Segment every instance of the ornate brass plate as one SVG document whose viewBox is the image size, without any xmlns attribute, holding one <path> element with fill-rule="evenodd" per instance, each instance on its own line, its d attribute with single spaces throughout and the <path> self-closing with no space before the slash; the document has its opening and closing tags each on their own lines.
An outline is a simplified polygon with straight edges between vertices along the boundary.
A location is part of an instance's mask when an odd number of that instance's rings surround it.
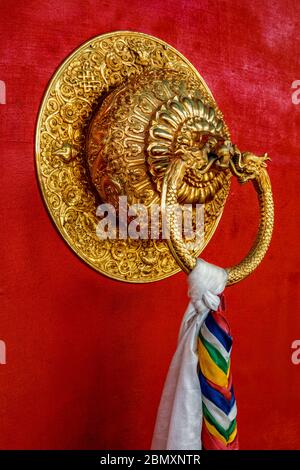
<svg viewBox="0 0 300 470">
<path fill-rule="evenodd" d="M 91 181 L 86 156 L 86 139 L 88 126 L 95 112 L 107 94 L 128 80 L 133 74 L 138 75 L 149 69 L 166 69 L 184 73 L 192 82 L 197 83 L 199 88 L 217 108 L 211 93 L 201 76 L 185 57 L 172 47 L 158 39 L 141 33 L 121 31 L 99 36 L 85 43 L 71 54 L 58 69 L 49 84 L 40 109 L 36 132 L 36 162 L 39 181 L 46 206 L 57 228 L 64 239 L 76 254 L 90 266 L 99 272 L 118 280 L 141 283 L 156 281 L 175 274 L 180 270 L 165 241 L 159 240 L 100 240 L 96 234 L 97 219 L 95 210 L 101 201 Z M 220 219 L 229 188 L 230 173 L 223 183 L 223 188 L 219 195 L 219 200 L 214 199 L 205 205 L 205 240 L 198 252 L 198 256 L 212 236 Z M 218 116 L 222 121 L 228 137 L 229 133 L 219 109 Z"/>
</svg>

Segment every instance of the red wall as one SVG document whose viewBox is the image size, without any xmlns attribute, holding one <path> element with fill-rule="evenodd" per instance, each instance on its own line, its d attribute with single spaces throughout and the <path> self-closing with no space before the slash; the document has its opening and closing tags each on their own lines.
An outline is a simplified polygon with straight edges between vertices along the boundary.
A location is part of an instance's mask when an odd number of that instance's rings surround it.
<svg viewBox="0 0 300 470">
<path fill-rule="evenodd" d="M 300 27 L 300 3 L 296 0 L 207 1 L 203 0 L 151 1 L 7 0 L 0 5 L 0 77 L 7 85 L 7 105 L 0 105 L 1 203 L 1 291 L 0 338 L 7 344 L 7 364 L 0 367 L 0 448 L 75 448 L 129 449 L 149 447 L 158 403 L 165 375 L 175 346 L 178 329 L 187 301 L 185 275 L 181 274 L 157 283 L 145 285 L 129 285 L 105 278 L 84 265 L 67 247 L 54 228 L 45 210 L 38 190 L 34 166 L 34 130 L 39 104 L 48 81 L 56 68 L 71 51 L 92 36 L 118 29 L 131 29 L 155 35 L 177 48 L 196 66 L 211 88 L 240 148 L 260 152 L 268 151 L 272 159 L 269 169 L 273 185 L 276 208 L 276 224 L 272 244 L 265 261 L 252 277 L 227 291 L 227 306 L 235 340 L 233 358 L 234 379 L 239 413 L 238 422 L 241 448 L 261 449 L 300 448 L 300 367 L 291 363 L 291 343 L 300 337 L 300 252 L 299 247 L 300 107 L 291 102 L 291 83 L 299 77 Z M 203 255 L 206 260 L 225 266 L 240 259 L 246 252 L 254 235 L 257 216 L 257 203 L 251 187 L 239 187 L 235 184 L 217 233 Z"/>
</svg>

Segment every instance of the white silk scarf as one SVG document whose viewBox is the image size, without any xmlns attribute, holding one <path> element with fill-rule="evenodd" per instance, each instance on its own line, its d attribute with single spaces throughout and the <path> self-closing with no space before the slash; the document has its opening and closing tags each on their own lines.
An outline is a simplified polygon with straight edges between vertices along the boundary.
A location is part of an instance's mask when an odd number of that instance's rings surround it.
<svg viewBox="0 0 300 470">
<path fill-rule="evenodd" d="M 202 402 L 201 391 L 197 371 L 198 356 L 197 351 L 197 338 L 199 330 L 209 311 L 218 309 L 220 301 L 219 295 L 224 290 L 227 279 L 227 274 L 225 270 L 199 259 L 196 266 L 188 277 L 190 302 L 182 320 L 178 340 L 177 348 L 171 362 L 164 386 L 159 407 L 152 441 L 151 450 L 198 450 L 202 449 L 201 440 L 202 416 Z"/>
</svg>

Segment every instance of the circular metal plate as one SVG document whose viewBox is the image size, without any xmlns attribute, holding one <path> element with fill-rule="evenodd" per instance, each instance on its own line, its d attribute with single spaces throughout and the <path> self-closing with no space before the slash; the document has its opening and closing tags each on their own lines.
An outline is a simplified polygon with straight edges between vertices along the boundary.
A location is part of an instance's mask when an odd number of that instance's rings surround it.
<svg viewBox="0 0 300 470">
<path fill-rule="evenodd" d="M 58 69 L 49 84 L 41 106 L 36 129 L 36 163 L 40 187 L 49 213 L 63 238 L 79 257 L 95 270 L 112 278 L 124 281 L 141 283 L 156 281 L 175 274 L 180 270 L 164 241 L 152 240 L 100 240 L 96 234 L 97 219 L 96 209 L 100 202 L 90 180 L 85 157 L 85 142 L 87 126 L 94 111 L 105 94 L 127 80 L 129 76 L 143 72 L 144 68 L 155 67 L 182 70 L 194 77 L 211 94 L 203 79 L 189 61 L 171 46 L 156 38 L 138 32 L 119 31 L 96 37 L 85 43 L 72 53 Z M 212 236 L 220 218 L 221 212 L 214 223 L 205 234 L 205 246 Z"/>
</svg>

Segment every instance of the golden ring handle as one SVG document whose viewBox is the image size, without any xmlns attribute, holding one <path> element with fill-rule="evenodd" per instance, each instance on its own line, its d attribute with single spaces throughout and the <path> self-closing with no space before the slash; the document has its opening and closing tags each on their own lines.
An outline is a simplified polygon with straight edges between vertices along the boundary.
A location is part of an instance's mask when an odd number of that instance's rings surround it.
<svg viewBox="0 0 300 470">
<path fill-rule="evenodd" d="M 253 245 L 246 257 L 237 265 L 227 268 L 228 275 L 227 286 L 234 284 L 242 280 L 252 273 L 260 263 L 265 255 L 271 240 L 274 221 L 274 207 L 270 180 L 263 161 L 266 157 L 255 157 L 257 160 L 257 166 L 253 169 L 253 160 L 250 167 L 252 171 L 248 175 L 244 168 L 245 165 L 241 164 L 242 173 L 238 171 L 233 161 L 230 163 L 232 171 L 242 183 L 251 180 L 257 193 L 259 202 L 260 214 L 260 221 L 257 235 Z M 164 213 L 168 221 L 170 229 L 170 236 L 167 241 L 170 250 L 178 264 L 187 274 L 195 267 L 197 258 L 189 251 L 184 242 L 180 233 L 181 227 L 179 228 L 176 223 L 174 211 L 166 211 L 168 207 L 178 204 L 177 197 L 177 190 L 182 180 L 186 167 L 186 163 L 180 159 L 172 162 L 165 175 L 162 190 L 162 213 Z M 243 155 L 250 155 L 248 154 L 240 154 L 239 157 Z"/>
</svg>

